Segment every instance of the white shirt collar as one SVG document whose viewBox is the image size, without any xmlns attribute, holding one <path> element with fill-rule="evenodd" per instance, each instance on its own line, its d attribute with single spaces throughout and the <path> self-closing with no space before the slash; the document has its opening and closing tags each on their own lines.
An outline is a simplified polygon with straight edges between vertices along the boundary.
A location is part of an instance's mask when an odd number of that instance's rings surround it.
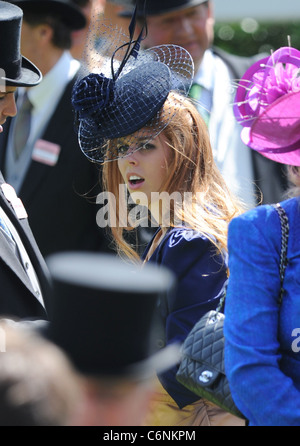
<svg viewBox="0 0 300 446">
<path fill-rule="evenodd" d="M 64 51 L 64 52 L 58 61 L 48 73 L 43 78 L 40 84 L 28 90 L 28 96 L 33 105 L 35 110 L 42 108 L 45 103 L 50 100 L 54 104 L 56 98 L 60 98 L 67 83 L 72 79 L 79 68 L 80 64 L 78 60 L 73 59 L 69 51 Z M 53 87 L 55 84 L 55 90 Z"/>
<path fill-rule="evenodd" d="M 214 56 L 211 50 L 209 49 L 205 51 L 203 59 L 201 63 L 200 67 L 194 77 L 194 82 L 197 83 L 205 88 L 210 91 L 213 91 L 214 85 Z"/>
</svg>

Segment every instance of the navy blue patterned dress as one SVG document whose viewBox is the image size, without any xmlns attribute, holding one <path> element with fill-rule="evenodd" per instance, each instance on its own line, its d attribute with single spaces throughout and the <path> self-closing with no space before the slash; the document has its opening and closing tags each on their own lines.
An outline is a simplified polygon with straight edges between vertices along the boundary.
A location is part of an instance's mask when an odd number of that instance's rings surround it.
<svg viewBox="0 0 300 446">
<path fill-rule="evenodd" d="M 170 296 L 165 302 L 161 302 L 159 310 L 163 325 L 165 338 L 160 340 L 162 345 L 183 341 L 194 325 L 205 313 L 217 307 L 219 301 L 220 293 L 227 278 L 227 260 L 217 252 L 216 248 L 208 238 L 202 235 L 196 230 L 184 228 L 173 228 L 168 231 L 162 241 L 150 257 L 149 261 L 167 267 L 175 273 L 178 283 L 175 295 Z M 178 367 L 174 367 L 168 371 L 158 376 L 161 383 L 180 409 L 200 399 L 178 382 L 175 376 Z M 152 243 L 151 241 L 143 256 L 144 260 Z"/>
</svg>

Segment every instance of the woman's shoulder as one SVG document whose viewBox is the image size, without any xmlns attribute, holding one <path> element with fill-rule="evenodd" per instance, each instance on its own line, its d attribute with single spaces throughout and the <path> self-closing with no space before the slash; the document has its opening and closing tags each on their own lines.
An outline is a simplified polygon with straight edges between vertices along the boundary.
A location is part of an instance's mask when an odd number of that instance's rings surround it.
<svg viewBox="0 0 300 446">
<path fill-rule="evenodd" d="M 209 252 L 212 246 L 212 242 L 207 237 L 197 230 L 185 227 L 176 227 L 168 229 L 168 230 L 153 253 L 151 257 L 152 260 L 159 261 L 163 258 L 172 258 L 178 260 L 180 257 L 183 261 L 183 257 L 190 258 L 201 255 L 205 252 Z M 147 247 L 143 255 L 143 259 L 146 257 L 155 236 L 155 234 L 152 240 Z"/>
<path fill-rule="evenodd" d="M 260 205 L 252 209 L 247 211 L 240 215 L 236 217 L 231 221 L 229 226 L 235 226 L 241 224 L 247 224 L 247 222 L 253 224 L 257 224 L 270 223 L 273 219 L 278 218 L 276 210 L 274 205 L 270 204 L 266 204 L 264 205 Z M 300 212 L 300 202 L 299 198 L 292 198 L 279 203 L 283 207 L 287 214 L 291 216 Z"/>
<path fill-rule="evenodd" d="M 176 227 L 169 230 L 165 238 L 165 245 L 170 248 L 173 248 L 179 245 L 184 245 L 189 244 L 189 245 L 197 243 L 204 244 L 208 242 L 208 237 L 199 231 L 191 228 L 185 227 Z"/>
<path fill-rule="evenodd" d="M 241 247 L 243 243 L 249 246 L 253 243 L 259 241 L 261 245 L 264 240 L 273 246 L 277 246 L 281 236 L 281 222 L 274 205 L 268 204 L 256 207 L 235 218 L 230 222 L 228 232 L 228 246 L 230 251 L 235 245 Z M 289 249 L 295 250 L 295 246 L 299 246 L 300 234 L 300 227 L 299 223 L 300 213 L 300 202 L 299 198 L 292 198 L 279 203 L 285 211 L 288 218 L 289 228 Z"/>
<path fill-rule="evenodd" d="M 189 271 L 193 268 L 196 268 L 201 275 L 204 271 L 198 265 L 206 265 L 206 267 L 217 264 L 219 270 L 224 261 L 223 257 L 220 254 L 216 252 L 216 247 L 209 238 L 199 231 L 189 228 L 184 227 L 182 228 L 173 228 L 169 230 L 159 247 L 153 255 L 153 259 L 168 266 L 178 275 L 182 276 L 184 271 Z"/>
<path fill-rule="evenodd" d="M 285 210 L 290 218 L 291 218 L 294 216 L 296 216 L 298 220 L 298 218 L 300 211 L 300 197 L 296 197 L 289 199 L 280 203 L 280 204 Z"/>
<path fill-rule="evenodd" d="M 197 230 L 185 227 L 177 228 L 179 227 L 169 230 L 162 242 L 159 249 L 159 255 L 165 259 L 180 259 L 180 262 L 186 262 L 206 256 L 210 257 L 216 254 L 216 249 L 211 240 L 204 234 Z"/>
</svg>

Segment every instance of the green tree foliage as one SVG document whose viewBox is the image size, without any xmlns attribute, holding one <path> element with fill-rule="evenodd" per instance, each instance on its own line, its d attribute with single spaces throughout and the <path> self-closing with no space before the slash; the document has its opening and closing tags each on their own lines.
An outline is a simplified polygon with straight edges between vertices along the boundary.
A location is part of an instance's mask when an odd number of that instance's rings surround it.
<svg viewBox="0 0 300 446">
<path fill-rule="evenodd" d="M 292 46 L 300 50 L 300 22 L 276 23 L 261 23 L 248 17 L 239 23 L 216 23 L 215 28 L 215 37 L 214 44 L 230 53 L 243 56 L 250 56 L 258 53 L 265 52 L 269 53 L 283 46 L 289 46 L 289 39 Z"/>
</svg>

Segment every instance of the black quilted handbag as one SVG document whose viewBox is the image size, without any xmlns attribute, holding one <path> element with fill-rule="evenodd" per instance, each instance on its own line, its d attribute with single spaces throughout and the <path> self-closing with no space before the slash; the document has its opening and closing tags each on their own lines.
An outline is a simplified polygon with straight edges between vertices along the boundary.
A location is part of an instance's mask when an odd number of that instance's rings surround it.
<svg viewBox="0 0 300 446">
<path fill-rule="evenodd" d="M 236 406 L 232 398 L 227 378 L 225 373 L 224 356 L 224 341 L 223 328 L 225 316 L 220 311 L 223 305 L 226 294 L 227 283 L 226 283 L 217 309 L 206 313 L 193 328 L 184 342 L 182 348 L 182 359 L 176 377 L 178 381 L 195 394 L 212 402 L 226 411 L 241 418 L 246 419 Z M 282 235 L 280 266 L 280 275 L 281 283 L 280 302 L 283 292 L 283 282 L 285 269 L 287 262 L 288 222 L 284 209 L 278 204 L 274 206 L 277 211 L 281 221 Z"/>
<path fill-rule="evenodd" d="M 223 334 L 224 314 L 219 312 L 225 299 L 226 287 L 225 287 L 223 296 L 217 309 L 206 313 L 193 328 L 187 337 L 183 345 L 181 362 L 176 377 L 178 381 L 198 396 L 207 399 L 223 409 L 241 418 L 245 418 L 237 408 L 232 398 L 227 378 L 225 374 L 224 357 L 224 338 Z"/>
</svg>

